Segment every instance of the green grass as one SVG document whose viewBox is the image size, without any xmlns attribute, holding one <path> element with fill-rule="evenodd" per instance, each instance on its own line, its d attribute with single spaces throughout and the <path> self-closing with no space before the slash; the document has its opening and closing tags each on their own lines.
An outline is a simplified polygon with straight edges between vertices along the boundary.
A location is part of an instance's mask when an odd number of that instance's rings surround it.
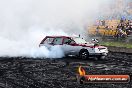
<svg viewBox="0 0 132 88">
<path fill-rule="evenodd" d="M 112 46 L 121 47 L 132 48 L 132 44 L 130 43 L 117 42 L 102 42 L 99 44 L 106 46 Z"/>
</svg>

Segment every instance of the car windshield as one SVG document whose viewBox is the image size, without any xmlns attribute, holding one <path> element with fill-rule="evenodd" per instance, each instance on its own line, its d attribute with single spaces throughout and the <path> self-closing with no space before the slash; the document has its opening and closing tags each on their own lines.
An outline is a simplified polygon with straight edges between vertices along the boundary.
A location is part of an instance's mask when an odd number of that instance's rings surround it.
<svg viewBox="0 0 132 88">
<path fill-rule="evenodd" d="M 84 39 L 80 38 L 73 38 L 76 43 L 81 44 L 87 43 Z"/>
</svg>

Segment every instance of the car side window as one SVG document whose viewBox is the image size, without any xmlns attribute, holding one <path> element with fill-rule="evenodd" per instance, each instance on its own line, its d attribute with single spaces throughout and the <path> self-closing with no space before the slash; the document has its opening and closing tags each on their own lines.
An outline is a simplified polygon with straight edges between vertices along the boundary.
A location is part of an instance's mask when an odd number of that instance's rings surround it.
<svg viewBox="0 0 132 88">
<path fill-rule="evenodd" d="M 69 44 L 71 40 L 70 38 L 65 38 L 63 43 L 65 44 Z"/>
<path fill-rule="evenodd" d="M 64 40 L 64 44 L 71 44 L 75 43 L 74 40 L 73 40 L 69 38 L 65 38 Z"/>
<path fill-rule="evenodd" d="M 70 44 L 75 44 L 75 41 L 73 40 L 71 40 Z"/>
<path fill-rule="evenodd" d="M 63 38 L 58 38 L 60 37 L 56 38 L 55 37 L 53 44 L 58 45 L 62 44 Z"/>
<path fill-rule="evenodd" d="M 54 38 L 46 38 L 46 40 L 42 43 L 44 44 L 48 44 L 52 43 Z"/>
</svg>

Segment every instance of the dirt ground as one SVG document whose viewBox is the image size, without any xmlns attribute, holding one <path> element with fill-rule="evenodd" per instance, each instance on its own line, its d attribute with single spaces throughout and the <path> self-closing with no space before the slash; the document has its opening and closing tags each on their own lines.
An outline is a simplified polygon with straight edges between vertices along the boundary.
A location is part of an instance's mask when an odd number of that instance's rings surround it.
<svg viewBox="0 0 132 88">
<path fill-rule="evenodd" d="M 78 73 L 78 69 L 79 65 L 83 66 L 86 71 L 86 74 L 127 74 L 131 76 L 132 74 L 132 54 L 110 52 L 108 56 L 107 56 L 105 60 L 93 60 L 92 58 L 88 60 L 83 60 L 75 58 L 71 58 L 52 59 L 39 58 L 35 58 L 15 57 L 1 57 L 0 60 L 0 88 L 132 88 L 132 84 L 131 80 L 129 83 L 105 83 L 99 84 L 101 83 L 95 83 L 79 84 L 77 83 L 76 76 Z"/>
</svg>

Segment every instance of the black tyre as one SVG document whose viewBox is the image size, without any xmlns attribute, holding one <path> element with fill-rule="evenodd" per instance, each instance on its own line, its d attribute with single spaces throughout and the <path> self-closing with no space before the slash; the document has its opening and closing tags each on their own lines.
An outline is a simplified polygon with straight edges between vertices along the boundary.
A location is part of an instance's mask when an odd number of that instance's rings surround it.
<svg viewBox="0 0 132 88">
<path fill-rule="evenodd" d="M 89 57 L 89 52 L 86 50 L 81 50 L 79 54 L 79 57 L 82 59 L 88 59 Z"/>
</svg>

